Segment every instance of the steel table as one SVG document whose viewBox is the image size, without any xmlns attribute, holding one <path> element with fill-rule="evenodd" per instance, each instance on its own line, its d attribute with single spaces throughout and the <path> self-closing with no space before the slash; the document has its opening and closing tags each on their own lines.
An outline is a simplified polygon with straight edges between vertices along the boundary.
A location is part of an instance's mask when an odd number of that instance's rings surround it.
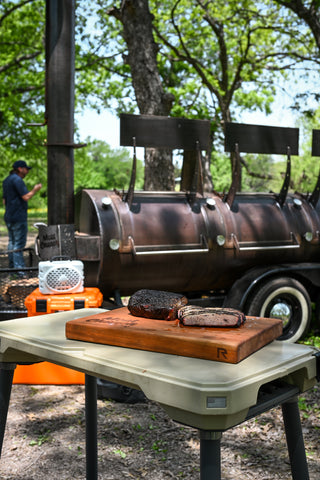
<svg viewBox="0 0 320 480">
<path fill-rule="evenodd" d="M 220 441 L 224 431 L 280 404 L 282 409 L 293 480 L 308 480 L 308 470 L 301 427 L 297 395 L 313 387 L 317 383 L 319 358 L 316 350 L 307 346 L 274 341 L 237 364 L 231 364 L 112 346 L 69 340 L 65 337 L 65 323 L 70 320 L 104 312 L 106 310 L 90 308 L 5 321 L 0 323 L 0 452 L 2 446 L 15 364 L 47 361 L 74 369 L 85 373 L 87 467 L 86 480 L 96 480 L 98 475 L 97 456 L 97 395 L 96 378 L 100 378 L 142 390 L 149 399 L 158 402 L 173 420 L 198 429 L 200 433 L 200 480 L 221 480 Z"/>
</svg>

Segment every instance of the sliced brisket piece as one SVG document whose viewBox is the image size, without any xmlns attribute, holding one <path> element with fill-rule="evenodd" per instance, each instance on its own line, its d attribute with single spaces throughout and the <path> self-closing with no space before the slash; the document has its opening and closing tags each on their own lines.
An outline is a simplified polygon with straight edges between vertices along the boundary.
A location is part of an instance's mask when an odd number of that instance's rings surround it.
<svg viewBox="0 0 320 480">
<path fill-rule="evenodd" d="M 205 308 L 190 305 L 180 308 L 178 312 L 178 318 L 181 323 L 186 326 L 219 327 L 238 327 L 245 322 L 245 316 L 242 312 L 228 308 L 213 308 L 209 307 Z"/>
<path fill-rule="evenodd" d="M 172 320 L 177 319 L 177 315 L 178 309 L 182 307 L 188 303 L 188 299 L 184 296 L 180 294 L 162 291 L 143 289 L 134 293 L 130 298 L 128 304 L 128 309 L 132 315 L 141 317 L 164 320 Z"/>
</svg>

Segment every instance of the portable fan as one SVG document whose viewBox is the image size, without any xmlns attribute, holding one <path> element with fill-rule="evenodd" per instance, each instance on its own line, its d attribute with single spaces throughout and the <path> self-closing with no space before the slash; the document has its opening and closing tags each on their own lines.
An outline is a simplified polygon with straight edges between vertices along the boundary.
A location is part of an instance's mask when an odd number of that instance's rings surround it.
<svg viewBox="0 0 320 480">
<path fill-rule="evenodd" d="M 81 292 L 84 290 L 83 283 L 83 262 L 76 260 L 65 260 L 55 261 L 45 261 L 39 262 L 39 289 L 41 293 L 46 294 L 73 293 Z"/>
</svg>

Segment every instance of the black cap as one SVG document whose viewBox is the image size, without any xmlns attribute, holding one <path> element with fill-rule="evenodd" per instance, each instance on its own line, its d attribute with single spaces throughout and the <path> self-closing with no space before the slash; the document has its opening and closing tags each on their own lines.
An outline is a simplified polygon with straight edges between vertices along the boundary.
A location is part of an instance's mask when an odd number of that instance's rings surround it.
<svg viewBox="0 0 320 480">
<path fill-rule="evenodd" d="M 22 160 L 19 160 L 15 162 L 14 161 L 13 168 L 16 169 L 20 167 L 23 168 L 27 168 L 29 170 L 33 167 L 28 166 L 26 162 Z"/>
</svg>

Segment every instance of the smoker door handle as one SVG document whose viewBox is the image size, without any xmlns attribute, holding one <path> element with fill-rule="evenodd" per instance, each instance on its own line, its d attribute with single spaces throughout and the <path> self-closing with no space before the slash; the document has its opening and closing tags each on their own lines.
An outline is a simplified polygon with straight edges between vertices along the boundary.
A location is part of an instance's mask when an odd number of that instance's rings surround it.
<svg viewBox="0 0 320 480">
<path fill-rule="evenodd" d="M 289 241 L 270 242 L 270 244 L 266 244 L 266 242 L 239 242 L 235 234 L 232 234 L 234 246 L 238 251 L 247 251 L 270 250 L 275 250 L 294 249 L 301 248 L 297 238 L 295 234 L 291 232 L 291 240 Z"/>
<path fill-rule="evenodd" d="M 132 250 L 131 250 L 133 254 L 138 256 L 147 255 L 166 255 L 192 253 L 209 253 L 209 248 L 207 242 L 204 236 L 201 235 L 200 242 L 199 244 L 186 244 L 182 247 L 181 245 L 165 245 L 143 246 L 135 246 L 133 238 L 129 236 L 129 241 L 131 245 Z"/>
</svg>

